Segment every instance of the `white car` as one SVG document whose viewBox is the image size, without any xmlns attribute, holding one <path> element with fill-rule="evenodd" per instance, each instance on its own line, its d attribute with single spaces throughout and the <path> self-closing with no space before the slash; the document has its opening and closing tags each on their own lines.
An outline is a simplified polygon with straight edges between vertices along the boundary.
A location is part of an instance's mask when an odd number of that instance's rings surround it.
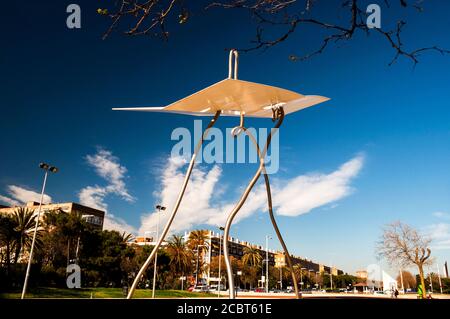
<svg viewBox="0 0 450 319">
<path fill-rule="evenodd" d="M 215 284 L 210 286 L 210 290 L 217 291 L 219 286 Z M 226 289 L 224 285 L 222 283 L 220 286 L 220 290 L 223 291 L 227 290 Z"/>
</svg>

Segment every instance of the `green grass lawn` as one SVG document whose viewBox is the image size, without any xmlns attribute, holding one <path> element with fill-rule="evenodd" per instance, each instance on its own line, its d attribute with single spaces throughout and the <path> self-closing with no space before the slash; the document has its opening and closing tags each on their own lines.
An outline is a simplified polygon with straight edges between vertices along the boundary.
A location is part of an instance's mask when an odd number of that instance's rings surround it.
<svg viewBox="0 0 450 319">
<path fill-rule="evenodd" d="M 124 298 L 123 293 L 121 288 L 87 288 L 77 289 L 51 288 L 44 287 L 38 288 L 30 289 L 26 296 L 28 298 L 103 298 Z M 156 298 L 206 298 L 216 296 L 208 293 L 198 293 L 179 290 L 156 290 Z M 136 298 L 151 298 L 153 292 L 149 289 L 137 289 L 133 297 Z M 19 290 L 14 292 L 0 293 L 0 299 L 21 298 L 21 293 Z"/>
</svg>

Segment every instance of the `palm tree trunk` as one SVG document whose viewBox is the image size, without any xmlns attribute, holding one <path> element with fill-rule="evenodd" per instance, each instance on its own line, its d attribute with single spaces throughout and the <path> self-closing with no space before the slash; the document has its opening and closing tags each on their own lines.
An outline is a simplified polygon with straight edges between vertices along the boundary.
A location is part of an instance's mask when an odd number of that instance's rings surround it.
<svg viewBox="0 0 450 319">
<path fill-rule="evenodd" d="M 22 244 L 20 240 L 17 244 L 15 251 L 14 262 L 16 264 L 17 264 L 20 253 L 22 246 L 21 248 Z"/>
<path fill-rule="evenodd" d="M 9 239 L 6 244 L 6 259 L 7 271 L 6 275 L 9 276 L 10 270 L 10 261 L 11 249 Z"/>
</svg>

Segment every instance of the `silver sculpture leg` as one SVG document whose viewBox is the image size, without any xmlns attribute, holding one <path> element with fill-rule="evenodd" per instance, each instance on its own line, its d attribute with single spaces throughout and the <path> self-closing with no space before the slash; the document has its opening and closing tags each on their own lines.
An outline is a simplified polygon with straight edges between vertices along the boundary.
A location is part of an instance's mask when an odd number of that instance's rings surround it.
<svg viewBox="0 0 450 319">
<path fill-rule="evenodd" d="M 273 226 L 279 240 L 282 246 L 287 263 L 291 273 L 296 299 L 300 299 L 297 280 L 290 255 L 287 248 L 277 224 L 274 216 L 272 204 L 272 200 L 270 184 L 268 175 L 265 168 L 265 164 L 263 164 L 263 168 L 262 172 L 264 176 L 265 184 L 267 195 L 269 215 Z M 257 151 L 260 162 L 263 162 L 264 160 L 257 142 L 253 135 L 246 128 L 242 126 L 242 128 L 249 138 L 253 143 Z"/>
<path fill-rule="evenodd" d="M 240 209 L 247 199 L 250 192 L 263 171 L 264 169 L 264 158 L 271 141 L 272 137 L 272 130 L 267 138 L 266 144 L 263 150 L 260 154 L 260 164 L 258 169 L 246 188 L 244 192 L 238 202 L 229 215 L 227 219 L 224 231 L 224 242 L 223 246 L 224 256 L 227 272 L 229 287 L 229 298 L 234 300 L 235 296 L 234 281 L 229 255 L 228 244 L 228 240 L 230 228 L 234 218 Z M 282 123 L 284 118 L 284 112 L 282 108 L 278 108 L 274 110 L 274 118 L 278 120 L 273 129 L 278 129 Z M 241 115 L 241 127 L 243 130 L 243 118 Z"/>
<path fill-rule="evenodd" d="M 215 115 L 207 127 L 204 131 L 200 141 L 197 144 L 188 167 L 183 184 L 174 207 L 170 216 L 158 241 L 147 259 L 139 271 L 133 282 L 133 283 L 127 296 L 127 299 L 131 299 L 136 288 L 143 274 L 147 269 L 157 252 L 169 230 L 176 214 L 184 194 L 186 188 L 198 153 L 204 141 L 207 134 L 210 129 L 215 123 L 220 115 L 221 111 L 217 111 Z"/>
<path fill-rule="evenodd" d="M 293 265 L 291 258 L 286 245 L 283 239 L 280 231 L 277 225 L 273 212 L 272 206 L 272 202 L 270 186 L 268 176 L 264 168 L 264 175 L 265 181 L 268 200 L 269 215 L 273 226 L 279 240 L 283 248 L 284 252 L 291 274 L 294 287 L 295 295 L 296 299 L 300 299 L 300 296 L 298 288 L 298 284 Z"/>
</svg>

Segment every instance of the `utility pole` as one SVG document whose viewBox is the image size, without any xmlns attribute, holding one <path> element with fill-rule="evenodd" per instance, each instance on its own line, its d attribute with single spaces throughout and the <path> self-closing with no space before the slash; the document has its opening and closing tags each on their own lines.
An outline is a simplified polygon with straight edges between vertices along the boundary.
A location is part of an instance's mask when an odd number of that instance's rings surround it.
<svg viewBox="0 0 450 319">
<path fill-rule="evenodd" d="M 279 268 L 280 278 L 280 290 L 282 290 L 282 268 L 281 264 Z"/>
<path fill-rule="evenodd" d="M 438 275 L 439 281 L 440 291 L 441 295 L 443 292 L 441 278 L 439 267 L 439 264 L 437 264 Z"/>
<path fill-rule="evenodd" d="M 331 293 L 333 290 L 333 267 L 331 261 L 330 263 L 330 283 Z"/>
<path fill-rule="evenodd" d="M 429 275 L 430 281 L 430 285 L 431 293 L 433 293 L 433 287 L 432 278 L 432 274 L 430 271 Z"/>
<path fill-rule="evenodd" d="M 270 292 L 269 291 L 269 255 L 268 240 L 271 239 L 273 239 L 268 235 L 266 235 L 266 270 L 265 287 L 266 293 Z"/>
<path fill-rule="evenodd" d="M 401 285 L 403 293 L 405 293 L 404 286 L 403 274 L 403 270 L 401 269 L 400 268 L 400 273 Z"/>
<path fill-rule="evenodd" d="M 159 230 L 160 216 L 161 210 L 163 211 L 167 208 L 161 205 L 157 205 L 156 207 L 158 211 L 157 216 L 157 221 L 156 234 L 156 238 L 155 242 L 157 242 L 159 239 Z M 157 271 L 157 258 L 158 254 L 156 254 L 155 257 L 154 266 L 153 281 L 152 294 L 152 298 L 155 298 L 156 279 Z"/>
<path fill-rule="evenodd" d="M 221 255 L 222 247 L 222 232 L 224 229 L 224 227 L 219 227 L 220 232 L 219 233 L 219 261 L 218 278 L 219 276 L 218 285 L 218 298 L 220 298 L 221 284 L 221 259 L 222 253 Z"/>
</svg>

